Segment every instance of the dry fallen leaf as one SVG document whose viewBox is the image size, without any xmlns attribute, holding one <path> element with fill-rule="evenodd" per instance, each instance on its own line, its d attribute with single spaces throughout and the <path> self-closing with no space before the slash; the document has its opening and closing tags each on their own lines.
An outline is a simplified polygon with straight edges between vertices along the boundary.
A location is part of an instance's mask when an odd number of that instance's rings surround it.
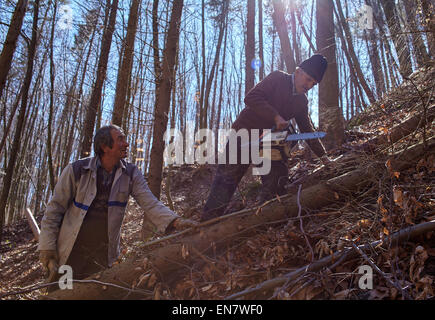
<svg viewBox="0 0 435 320">
<path fill-rule="evenodd" d="M 321 259 L 323 255 L 328 255 L 330 252 L 330 248 L 328 243 L 323 239 L 322 239 L 318 241 L 315 246 L 314 251 L 317 254 L 319 254 L 319 259 Z"/>
<path fill-rule="evenodd" d="M 385 287 L 378 287 L 378 288 L 371 290 L 370 291 L 369 300 L 381 300 L 388 296 L 389 296 L 389 288 Z"/>
<path fill-rule="evenodd" d="M 337 300 L 343 300 L 349 297 L 350 293 L 356 289 L 346 289 L 344 290 L 343 290 L 334 294 L 334 298 Z"/>
<path fill-rule="evenodd" d="M 186 245 L 183 244 L 181 248 L 181 250 L 182 258 L 185 259 L 189 256 L 189 251 Z"/>
<path fill-rule="evenodd" d="M 210 285 L 206 285 L 206 286 L 201 288 L 201 291 L 204 292 L 205 292 L 211 289 L 212 288 L 212 284 L 208 284 Z"/>
<path fill-rule="evenodd" d="M 378 129 L 380 130 L 379 131 L 383 132 L 384 134 L 388 134 L 388 128 L 382 127 Z"/>
<path fill-rule="evenodd" d="M 432 277 L 427 275 L 426 275 L 418 281 L 416 285 L 416 289 L 419 290 L 424 289 L 420 292 L 416 298 L 416 300 L 424 300 L 434 296 L 433 281 Z"/>
<path fill-rule="evenodd" d="M 139 287 L 143 284 L 147 284 L 146 283 L 149 278 L 151 274 L 150 273 L 146 273 L 146 274 L 141 275 L 137 284 L 137 287 Z"/>
<path fill-rule="evenodd" d="M 428 255 L 431 256 L 435 256 L 435 248 L 429 248 L 427 251 Z"/>
<path fill-rule="evenodd" d="M 364 228 L 368 228 L 370 225 L 370 220 L 368 219 L 362 219 L 358 221 L 358 226 Z"/>
<path fill-rule="evenodd" d="M 314 285 L 308 285 L 292 296 L 291 295 L 290 300 L 311 300 L 319 294 L 323 292 L 323 288 L 319 287 L 315 287 Z"/>
<path fill-rule="evenodd" d="M 393 190 L 394 200 L 395 204 L 402 208 L 403 208 L 403 193 L 401 189 L 396 187 L 395 186 Z"/>
<path fill-rule="evenodd" d="M 150 288 L 153 287 L 155 284 L 157 280 L 157 276 L 153 273 L 150 277 L 147 285 L 149 289 Z"/>
<path fill-rule="evenodd" d="M 383 203 L 383 195 L 382 195 L 378 197 L 377 202 L 379 209 L 381 213 L 382 214 L 386 214 L 388 211 L 384 208 Z"/>
<path fill-rule="evenodd" d="M 414 253 L 411 257 L 410 262 L 409 275 L 411 280 L 415 283 L 419 280 L 420 280 L 420 274 L 424 268 L 424 264 L 428 257 L 429 256 L 425 249 L 421 246 L 417 246 L 414 251 Z"/>
</svg>

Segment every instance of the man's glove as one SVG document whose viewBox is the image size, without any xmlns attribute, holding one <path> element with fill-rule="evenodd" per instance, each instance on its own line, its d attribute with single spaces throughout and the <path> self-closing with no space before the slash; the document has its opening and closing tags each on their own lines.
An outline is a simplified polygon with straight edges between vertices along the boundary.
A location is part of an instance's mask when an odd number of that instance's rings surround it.
<svg viewBox="0 0 435 320">
<path fill-rule="evenodd" d="M 57 274 L 58 270 L 58 255 L 56 250 L 40 250 L 39 258 L 44 270 L 48 275 L 49 278 L 52 278 L 53 275 Z"/>
<path fill-rule="evenodd" d="M 181 230 L 189 228 L 198 226 L 199 223 L 193 220 L 181 218 L 177 218 L 173 223 L 173 227 L 177 230 Z"/>
</svg>

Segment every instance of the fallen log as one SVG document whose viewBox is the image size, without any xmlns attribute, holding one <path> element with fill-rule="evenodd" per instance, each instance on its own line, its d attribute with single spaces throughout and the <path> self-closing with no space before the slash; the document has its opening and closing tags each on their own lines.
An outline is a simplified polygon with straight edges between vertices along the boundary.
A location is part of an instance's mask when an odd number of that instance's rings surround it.
<svg viewBox="0 0 435 320">
<path fill-rule="evenodd" d="M 423 126 L 423 119 L 428 124 L 432 122 L 435 118 L 435 105 L 431 105 L 427 110 L 425 120 L 423 112 L 417 114 L 390 129 L 388 133 L 373 138 L 360 146 L 361 151 L 374 152 L 376 149 L 383 148 L 388 144 L 393 144 L 412 133 L 419 128 Z M 331 171 L 335 171 L 339 169 L 337 166 L 346 165 L 346 162 L 353 162 L 359 155 L 354 152 L 349 152 L 334 161 L 335 168 L 322 166 L 320 169 L 316 170 L 310 174 L 293 181 L 287 188 L 288 193 L 296 193 L 300 184 L 303 184 L 305 188 L 314 185 L 320 180 L 331 174 Z"/>
<path fill-rule="evenodd" d="M 227 297 L 226 300 L 231 300 L 243 298 L 251 299 L 255 299 L 255 295 L 260 293 L 263 298 L 276 288 L 282 286 L 288 282 L 296 279 L 303 274 L 307 272 L 317 272 L 338 260 L 342 262 L 349 260 L 358 256 L 359 254 L 355 248 L 351 247 L 342 250 L 301 268 L 279 277 L 265 281 L 259 284 L 255 288 L 250 288 L 234 294 Z M 391 244 L 393 246 L 397 246 L 402 242 L 406 241 L 431 231 L 435 231 L 435 220 L 433 220 L 428 222 L 406 228 L 401 230 L 382 240 L 378 240 L 358 247 L 359 250 L 363 251 L 368 251 L 378 247 L 387 247 Z"/>
<path fill-rule="evenodd" d="M 149 267 L 144 269 L 143 261 L 146 257 L 153 270 L 159 277 L 161 281 L 166 281 L 177 272 L 191 266 L 197 259 L 198 255 L 189 253 L 194 251 L 203 254 L 211 254 L 225 249 L 227 245 L 236 241 L 242 237 L 247 237 L 254 234 L 256 227 L 297 216 L 299 209 L 297 202 L 297 196 L 288 195 L 261 208 L 261 210 L 254 209 L 250 211 L 246 210 L 241 216 L 234 215 L 213 225 L 202 227 L 199 232 L 185 236 L 174 243 L 166 245 L 148 252 L 144 252 L 102 272 L 98 280 L 102 282 L 111 283 L 126 287 L 134 287 L 140 276 L 150 271 Z M 369 176 L 386 169 L 383 162 L 377 162 L 368 167 L 364 167 L 344 174 L 340 176 L 302 190 L 300 197 L 300 203 L 304 209 L 315 210 L 335 202 L 337 194 L 346 194 L 358 188 L 367 187 L 370 183 Z M 105 288 L 101 285 L 79 283 L 74 285 L 74 290 L 58 290 L 49 295 L 48 299 L 112 299 L 141 298 L 139 296 L 120 290 L 115 287 Z M 423 144 L 414 145 L 401 154 L 400 162 L 395 163 L 395 170 L 401 170 L 413 163 L 423 155 L 435 152 L 435 136 L 428 140 L 428 149 L 424 150 Z M 196 250 L 190 250 L 192 246 Z"/>
<path fill-rule="evenodd" d="M 431 105 L 426 111 L 426 115 L 422 112 L 412 117 L 393 127 L 387 134 L 381 135 L 370 140 L 367 143 L 363 144 L 363 147 L 372 146 L 377 146 L 384 145 L 388 143 L 394 143 L 398 141 L 408 135 L 412 133 L 419 128 L 423 126 L 424 123 L 428 124 L 432 122 L 435 118 L 435 105 Z"/>
</svg>

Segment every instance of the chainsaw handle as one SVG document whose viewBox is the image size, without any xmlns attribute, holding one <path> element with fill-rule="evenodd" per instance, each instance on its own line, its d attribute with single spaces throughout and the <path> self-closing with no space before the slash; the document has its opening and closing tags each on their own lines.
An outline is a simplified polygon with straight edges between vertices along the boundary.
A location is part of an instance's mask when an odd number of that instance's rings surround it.
<svg viewBox="0 0 435 320">
<path fill-rule="evenodd" d="M 287 127 L 282 130 L 277 130 L 276 125 L 273 125 L 272 129 L 271 127 L 271 132 L 280 131 L 288 131 L 290 133 L 296 133 L 296 131 L 294 127 L 293 126 L 289 120 L 288 123 Z"/>
</svg>

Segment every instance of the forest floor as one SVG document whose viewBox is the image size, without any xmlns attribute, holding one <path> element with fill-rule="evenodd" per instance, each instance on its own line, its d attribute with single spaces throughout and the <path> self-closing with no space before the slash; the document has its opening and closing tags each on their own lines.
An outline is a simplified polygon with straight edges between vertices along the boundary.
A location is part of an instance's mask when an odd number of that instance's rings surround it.
<svg viewBox="0 0 435 320">
<path fill-rule="evenodd" d="M 322 210 L 307 212 L 311 217 L 304 219 L 303 230 L 298 219 L 281 224 L 275 224 L 259 229 L 255 236 L 240 240 L 222 254 L 194 267 L 181 279 L 169 287 L 162 283 L 154 288 L 154 299 L 222 299 L 264 281 L 287 273 L 340 250 L 349 239 L 360 245 L 370 243 L 407 227 L 435 219 L 435 157 L 431 149 L 432 155 L 426 154 L 402 172 L 396 172 L 385 162 L 385 172 L 375 180 L 369 189 L 359 190 L 351 195 L 337 198 L 336 203 Z M 404 296 L 388 279 L 406 289 L 409 299 L 435 299 L 435 232 L 429 232 L 416 239 L 407 241 L 387 250 L 373 250 L 369 257 L 388 277 L 381 276 L 374 271 L 373 289 L 369 290 L 359 288 L 359 267 L 369 263 L 361 256 L 344 262 L 321 272 L 309 272 L 275 290 L 273 296 L 264 298 L 289 299 L 400 299 Z M 361 150 L 361 146 L 370 139 L 382 134 L 388 134 L 393 127 L 434 104 L 435 67 L 413 74 L 413 82 L 408 81 L 349 122 L 345 142 L 340 148 L 329 152 L 329 156 L 333 159 L 350 152 L 358 153 L 358 161 L 348 164 L 346 171 L 382 159 Z M 38 261 L 37 244 L 25 219 L 5 228 L 0 249 L 0 295 L 43 284 L 44 274 Z M 165 172 L 164 191 L 170 181 L 170 194 L 176 213 L 196 221 L 207 198 L 216 166 L 210 165 L 185 165 Z M 125 256 L 141 242 L 142 213 L 132 200 L 128 206 L 122 230 L 122 251 Z M 294 151 L 289 162 L 289 186 L 295 181 L 321 168 L 321 163 L 309 150 L 300 148 Z M 260 205 L 256 200 L 261 183 L 259 178 L 249 173 L 243 179 L 230 205 L 231 212 Z M 423 140 L 423 130 L 419 129 L 395 143 L 384 148 L 383 156 L 393 150 L 398 151 Z M 40 289 L 27 293 L 8 296 L 4 299 L 37 299 L 41 293 Z M 428 139 L 435 136 L 434 121 L 429 121 L 426 126 L 425 135 Z M 343 168 L 332 167 L 329 175 L 341 175 Z M 162 201 L 168 205 L 167 194 L 163 191 Z"/>
</svg>

